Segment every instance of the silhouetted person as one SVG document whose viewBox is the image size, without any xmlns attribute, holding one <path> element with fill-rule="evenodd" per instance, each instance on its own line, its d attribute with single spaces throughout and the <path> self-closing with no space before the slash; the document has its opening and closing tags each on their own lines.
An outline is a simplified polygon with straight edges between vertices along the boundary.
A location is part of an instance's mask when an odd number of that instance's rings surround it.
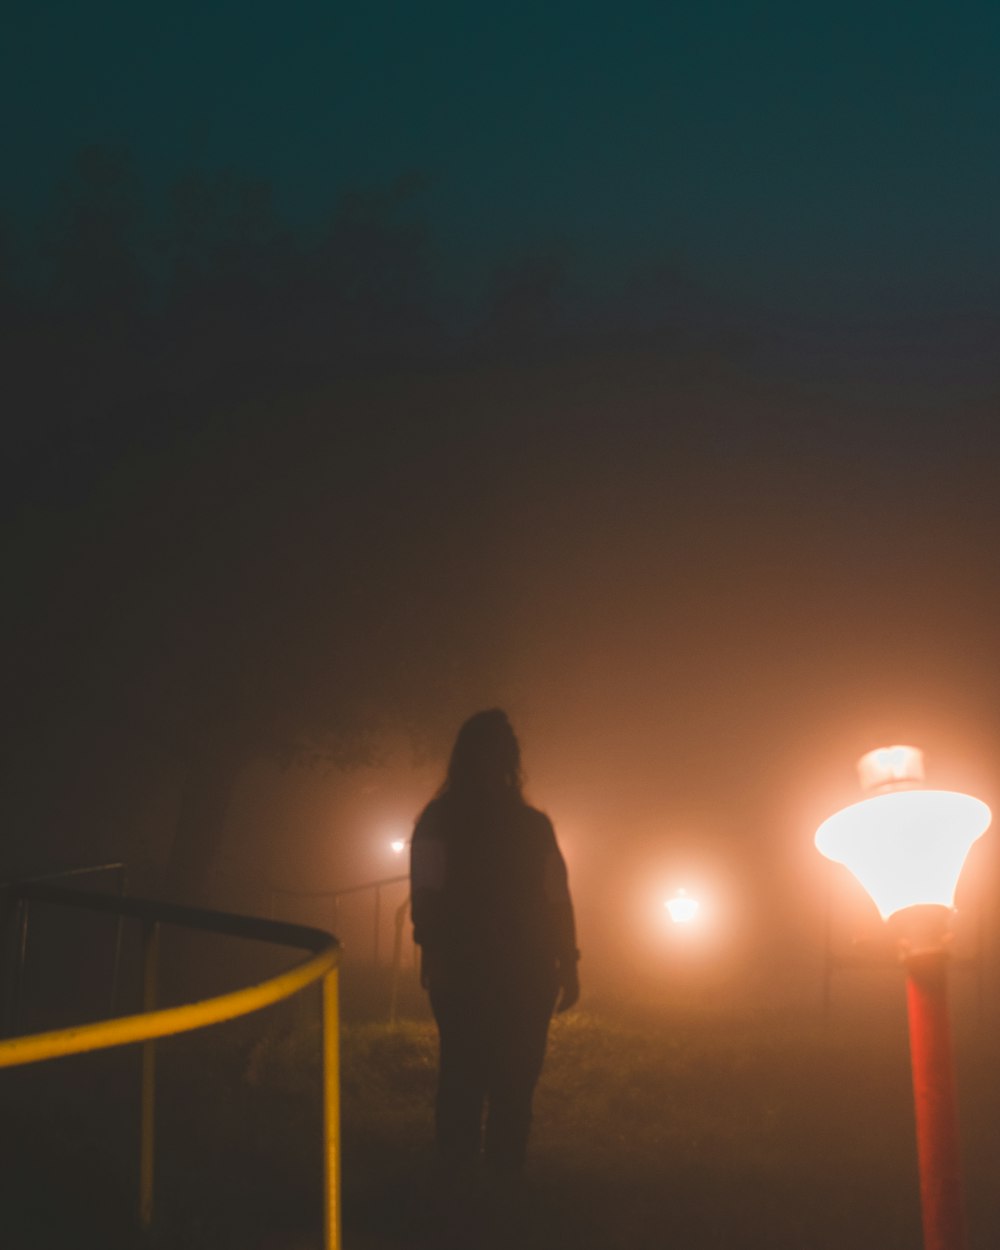
<svg viewBox="0 0 1000 1250">
<path fill-rule="evenodd" d="M 411 878 L 414 939 L 421 948 L 422 977 L 439 1030 L 440 1052 L 435 1121 L 436 1141 L 443 1159 L 461 1168 L 474 1166 L 483 1148 L 487 1165 L 499 1173 L 518 1173 L 523 1166 L 530 1127 L 533 1092 L 542 1068 L 551 1014 L 571 1007 L 579 997 L 574 919 L 565 866 L 549 817 L 528 805 L 522 795 L 519 745 L 505 713 L 497 708 L 473 715 L 458 732 L 444 785 L 418 819 L 411 844 Z"/>
</svg>

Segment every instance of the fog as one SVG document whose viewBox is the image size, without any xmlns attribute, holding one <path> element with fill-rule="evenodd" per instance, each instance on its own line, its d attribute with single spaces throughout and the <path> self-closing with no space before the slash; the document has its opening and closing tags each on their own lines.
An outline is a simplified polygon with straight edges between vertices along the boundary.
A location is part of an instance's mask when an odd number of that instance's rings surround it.
<svg viewBox="0 0 1000 1250">
<path fill-rule="evenodd" d="M 680 886 L 704 894 L 704 938 L 682 949 L 728 988 L 767 999 L 812 993 L 824 955 L 826 906 L 837 872 L 811 846 L 816 825 L 858 793 L 853 763 L 865 750 L 895 740 L 923 747 L 932 784 L 967 789 L 995 805 L 998 717 L 994 365 L 986 313 L 957 324 L 942 303 L 919 319 L 886 309 L 818 317 L 694 297 L 681 279 L 661 273 L 646 303 L 573 282 L 550 255 L 523 255 L 499 274 L 467 326 L 436 283 L 434 253 L 393 194 L 347 197 L 332 215 L 329 238 L 286 235 L 240 179 L 199 175 L 183 187 L 185 212 L 170 225 L 169 262 L 151 265 L 155 221 L 140 217 L 128 154 L 85 150 L 65 196 L 53 281 L 30 265 L 3 297 L 12 394 L 19 406 L 3 480 L 9 608 L 4 624 L 7 689 L 2 767 L 7 878 L 121 859 L 137 892 L 301 919 L 342 931 L 347 960 L 365 963 L 374 951 L 373 890 L 331 904 L 333 895 L 406 872 L 385 844 L 407 831 L 440 782 L 457 727 L 477 709 L 503 706 L 521 738 L 529 799 L 552 816 L 569 864 L 587 980 L 595 992 L 657 994 L 675 953 L 662 902 Z M 964 888 L 985 913 L 999 883 L 990 833 Z M 379 957 L 388 958 L 399 889 L 380 908 Z M 264 213 L 247 235 L 241 211 Z"/>
<path fill-rule="evenodd" d="M 464 717 L 485 706 L 504 706 L 521 738 L 528 799 L 551 814 L 570 869 L 585 987 L 598 996 L 656 998 L 696 982 L 708 1002 L 818 1003 L 826 948 L 872 934 L 872 910 L 811 845 L 823 817 L 858 796 L 855 759 L 890 739 L 922 746 L 932 784 L 965 788 L 994 804 L 997 737 L 996 596 L 989 570 L 996 519 L 985 436 L 967 406 L 964 442 L 940 410 L 900 424 L 890 403 L 842 417 L 834 433 L 800 390 L 733 369 L 723 356 L 692 378 L 627 351 L 605 357 L 399 376 L 389 385 L 351 387 L 352 424 L 379 434 L 330 437 L 329 414 L 345 410 L 342 392 L 286 401 L 287 432 L 259 422 L 225 434 L 217 464 L 242 461 L 235 488 L 206 466 L 191 535 L 167 583 L 214 604 L 209 658 L 183 648 L 170 660 L 183 692 L 166 688 L 141 582 L 124 600 L 146 635 L 109 707 L 106 689 L 87 694 L 88 733 L 69 734 L 21 775 L 18 869 L 27 873 L 112 857 L 131 863 L 137 890 L 322 925 L 343 938 L 348 966 L 365 968 L 374 958 L 374 890 L 334 900 L 339 892 L 406 874 L 406 856 L 391 852 L 442 779 L 452 737 Z M 184 751 L 166 750 L 161 730 L 210 713 L 239 747 L 185 876 L 170 870 L 188 786 Z M 997 892 L 996 855 L 988 833 L 963 884 L 963 909 L 977 918 Z M 702 921 L 688 934 L 673 932 L 662 904 L 680 886 L 703 900 Z M 387 966 L 405 882 L 381 893 L 378 959 Z M 207 663 L 228 665 L 207 706 L 194 686 Z M 233 530 L 226 512 L 238 498 L 246 515 Z M 996 941 L 976 920 L 969 942 Z M 387 413 L 391 428 L 418 430 L 386 443 Z M 128 740 L 121 727 L 139 723 L 146 736 Z M 327 494 L 327 466 L 340 497 Z"/>
</svg>

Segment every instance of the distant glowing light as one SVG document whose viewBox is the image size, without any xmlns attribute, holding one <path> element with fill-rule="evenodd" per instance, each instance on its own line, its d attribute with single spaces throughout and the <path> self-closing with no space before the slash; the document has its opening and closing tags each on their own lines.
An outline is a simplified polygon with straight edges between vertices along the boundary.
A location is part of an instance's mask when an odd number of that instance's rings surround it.
<svg viewBox="0 0 1000 1250">
<path fill-rule="evenodd" d="M 700 904 L 697 900 L 687 895 L 686 889 L 679 888 L 673 897 L 665 901 L 664 906 L 670 914 L 673 924 L 690 924 L 695 920 L 699 912 Z"/>
<path fill-rule="evenodd" d="M 390 843 L 390 848 L 395 855 L 400 855 L 405 851 L 407 844 L 406 840 L 402 838 L 395 838 Z"/>
<path fill-rule="evenodd" d="M 858 762 L 859 775 L 869 788 L 884 791 L 831 815 L 818 829 L 814 841 L 821 854 L 846 866 L 872 897 L 884 920 L 906 907 L 929 904 L 953 908 L 957 883 L 970 848 L 991 824 L 991 811 L 985 803 L 971 796 L 955 792 L 914 788 L 923 778 L 922 754 L 913 747 L 890 747 L 869 753 Z"/>
<path fill-rule="evenodd" d="M 923 752 L 919 748 L 902 745 L 874 749 L 863 756 L 856 765 L 863 790 L 872 792 L 891 786 L 895 787 L 906 783 L 919 784 L 924 780 Z"/>
</svg>

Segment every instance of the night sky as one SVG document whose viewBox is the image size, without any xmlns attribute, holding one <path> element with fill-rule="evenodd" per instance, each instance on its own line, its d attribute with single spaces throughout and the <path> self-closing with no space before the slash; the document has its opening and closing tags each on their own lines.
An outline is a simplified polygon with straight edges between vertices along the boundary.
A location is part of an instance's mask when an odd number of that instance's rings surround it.
<svg viewBox="0 0 1000 1250">
<path fill-rule="evenodd" d="M 39 204 L 81 144 L 127 144 L 155 186 L 195 166 L 234 166 L 272 181 L 279 206 L 304 227 L 315 224 L 341 190 L 412 176 L 449 262 L 479 276 L 493 259 L 531 247 L 564 246 L 591 279 L 615 283 L 655 262 L 677 264 L 721 300 L 798 318 L 803 310 L 871 312 L 871 303 L 897 313 L 936 299 L 969 312 L 995 297 L 998 245 L 991 209 L 1000 193 L 1000 88 L 995 71 L 1000 19 L 994 4 L 746 4 L 711 2 L 680 5 L 297 4 L 280 12 L 254 3 L 164 6 L 19 4 L 0 53 L 5 204 L 16 212 Z"/>
<path fill-rule="evenodd" d="M 1000 11 L 995 4 L 751 4 L 707 1 L 681 5 L 263 4 L 21 4 L 0 49 L 2 220 L 10 271 L 35 302 L 9 324 L 46 344 L 46 251 L 77 154 L 95 145 L 126 154 L 140 189 L 153 311 L 98 379 L 103 322 L 86 316 L 93 351 L 66 320 L 32 372 L 31 397 L 12 418 L 8 548 L 20 605 L 5 648 L 20 685 L 12 725 L 21 814 L 44 770 L 67 765 L 81 720 L 147 725 L 179 688 L 200 693 L 221 668 L 193 639 L 235 637 L 216 699 L 228 724 L 253 720 L 248 685 L 265 686 L 283 728 L 326 691 L 359 721 L 389 705 L 440 765 L 450 732 L 477 707 L 501 701 L 523 733 L 531 795 L 574 834 L 584 916 L 626 906 L 642 864 L 705 861 L 760 884 L 770 863 L 793 892 L 814 888 L 811 830 L 853 791 L 853 759 L 888 736 L 925 746 L 942 782 L 966 783 L 990 800 L 1000 739 L 996 588 L 1000 247 L 994 219 L 1000 194 Z M 343 203 L 379 203 L 416 232 L 441 339 L 412 349 L 422 314 L 400 312 L 406 362 L 374 352 L 317 369 L 325 306 L 301 273 L 234 332 L 233 299 L 184 337 L 206 306 L 205 285 L 187 306 L 161 235 L 177 181 L 229 171 L 262 185 L 281 255 L 313 258 Z M 156 764 L 129 767 L 103 745 L 88 828 L 125 827 Z M 47 827 L 81 801 L 72 786 L 49 813 L 37 806 L 14 855 L 20 871 L 46 859 Z M 510 273 L 524 275 L 514 328 L 545 324 L 532 342 L 487 331 Z M 329 654 L 364 654 L 353 671 L 315 682 L 306 659 L 329 627 Z M 168 717 L 174 746 L 203 712 Z M 397 805 L 423 801 L 408 776 L 396 779 Z M 260 353 L 285 332 L 280 368 Z M 173 754 L 157 802 L 183 772 Z M 67 390 L 37 398 L 54 377 Z"/>
</svg>

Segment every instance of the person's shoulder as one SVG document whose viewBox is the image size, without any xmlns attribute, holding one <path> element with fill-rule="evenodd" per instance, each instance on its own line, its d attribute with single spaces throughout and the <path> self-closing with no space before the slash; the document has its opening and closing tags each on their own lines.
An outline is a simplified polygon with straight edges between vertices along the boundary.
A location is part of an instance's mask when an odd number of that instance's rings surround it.
<svg viewBox="0 0 1000 1250">
<path fill-rule="evenodd" d="M 523 816 L 526 828 L 530 829 L 535 836 L 548 839 L 555 839 L 554 826 L 549 816 L 543 811 L 525 803 L 523 811 Z"/>
<path fill-rule="evenodd" d="M 414 837 L 434 836 L 439 834 L 445 822 L 447 804 L 444 796 L 437 796 L 428 803 L 417 818 L 414 831 Z"/>
</svg>

